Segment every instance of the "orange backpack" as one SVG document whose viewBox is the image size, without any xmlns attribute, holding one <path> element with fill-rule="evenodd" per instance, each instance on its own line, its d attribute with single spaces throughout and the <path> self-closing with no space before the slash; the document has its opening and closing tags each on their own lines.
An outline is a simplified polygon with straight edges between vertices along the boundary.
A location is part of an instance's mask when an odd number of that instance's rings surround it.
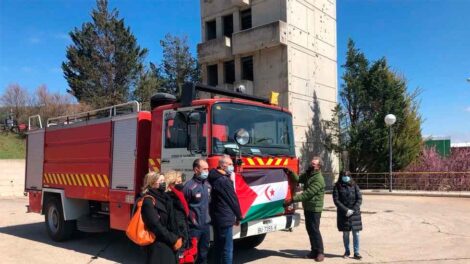
<svg viewBox="0 0 470 264">
<path fill-rule="evenodd" d="M 150 197 L 155 205 L 156 201 L 152 196 L 147 195 L 138 200 L 135 213 L 131 219 L 127 228 L 126 233 L 127 237 L 131 240 L 136 244 L 141 246 L 145 246 L 151 244 L 155 241 L 155 235 L 150 231 L 146 227 L 143 221 L 141 213 L 141 209 L 143 202 L 146 197 Z"/>
</svg>

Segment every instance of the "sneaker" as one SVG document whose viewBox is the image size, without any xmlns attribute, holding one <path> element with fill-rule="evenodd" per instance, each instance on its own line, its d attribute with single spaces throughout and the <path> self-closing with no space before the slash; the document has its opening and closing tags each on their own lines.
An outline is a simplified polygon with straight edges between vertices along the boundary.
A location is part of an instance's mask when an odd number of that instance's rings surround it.
<svg viewBox="0 0 470 264">
<path fill-rule="evenodd" d="M 348 258 L 350 256 L 350 252 L 346 251 L 343 255 L 343 258 Z"/>
<path fill-rule="evenodd" d="M 318 254 L 316 258 L 315 259 L 316 262 L 322 262 L 323 261 L 325 257 L 324 254 Z"/>
<path fill-rule="evenodd" d="M 354 255 L 354 259 L 361 260 L 362 258 L 362 257 L 359 253 L 355 253 Z"/>
</svg>

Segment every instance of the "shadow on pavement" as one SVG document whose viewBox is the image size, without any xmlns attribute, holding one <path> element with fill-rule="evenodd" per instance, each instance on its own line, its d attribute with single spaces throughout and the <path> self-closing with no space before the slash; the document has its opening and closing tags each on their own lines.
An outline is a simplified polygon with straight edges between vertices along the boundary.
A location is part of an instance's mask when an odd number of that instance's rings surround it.
<svg viewBox="0 0 470 264">
<path fill-rule="evenodd" d="M 145 263 L 145 257 L 143 249 L 129 241 L 124 232 L 116 231 L 112 231 L 107 233 L 93 234 L 89 234 L 78 232 L 74 235 L 72 239 L 64 242 L 55 242 L 50 239 L 47 234 L 44 222 L 34 223 L 14 226 L 0 227 L 0 233 L 49 245 L 89 255 L 91 260 L 102 258 L 117 263 Z M 274 256 L 290 259 L 301 258 L 309 252 L 306 250 L 284 250 L 278 251 L 259 249 L 239 249 L 235 246 L 234 253 L 234 263 L 245 263 L 262 259 L 267 257 Z M 328 258 L 339 256 L 337 255 L 326 254 Z M 211 263 L 215 263 L 211 253 Z"/>
<path fill-rule="evenodd" d="M 70 240 L 62 242 L 55 242 L 51 240 L 47 234 L 44 222 L 36 223 L 4 227 L 0 227 L 0 233 L 34 241 L 57 247 L 66 249 L 90 255 L 90 260 L 101 258 L 118 263 L 144 263 L 145 259 L 143 249 L 129 241 L 123 232 L 113 231 L 105 233 L 93 234 L 89 234 L 78 232 Z"/>
</svg>

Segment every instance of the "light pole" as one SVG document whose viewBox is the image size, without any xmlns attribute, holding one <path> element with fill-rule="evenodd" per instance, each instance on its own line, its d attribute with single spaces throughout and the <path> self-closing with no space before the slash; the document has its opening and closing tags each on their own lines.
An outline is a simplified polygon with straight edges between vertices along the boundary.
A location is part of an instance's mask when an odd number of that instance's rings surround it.
<svg viewBox="0 0 470 264">
<path fill-rule="evenodd" d="M 387 114 L 389 115 L 386 115 L 384 120 L 386 124 L 389 128 L 389 171 L 390 177 L 389 192 L 392 192 L 392 149 L 392 126 L 396 121 L 396 116 L 392 114 Z"/>
</svg>

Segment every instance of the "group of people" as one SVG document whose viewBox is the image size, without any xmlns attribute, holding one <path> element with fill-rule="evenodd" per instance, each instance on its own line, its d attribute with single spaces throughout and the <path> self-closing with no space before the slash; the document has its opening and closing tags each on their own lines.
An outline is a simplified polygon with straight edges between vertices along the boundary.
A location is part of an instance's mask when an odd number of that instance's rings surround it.
<svg viewBox="0 0 470 264">
<path fill-rule="evenodd" d="M 142 194 L 142 218 L 146 228 L 155 234 L 155 242 L 145 248 L 146 252 L 146 263 L 172 264 L 177 263 L 207 263 L 210 238 L 210 224 L 213 228 L 216 258 L 218 263 L 232 263 L 233 248 L 232 227 L 239 224 L 242 218 L 239 202 L 235 192 L 231 178 L 234 170 L 233 162 L 229 156 L 221 156 L 217 169 L 209 171 L 209 167 L 206 161 L 202 159 L 196 159 L 193 163 L 194 176 L 183 185 L 183 174 L 177 171 L 170 171 L 164 174 L 158 174 L 154 172 L 149 173 L 145 176 Z"/>
<path fill-rule="evenodd" d="M 194 176 L 184 184 L 182 173 L 175 171 L 170 171 L 164 174 L 159 174 L 152 172 L 146 175 L 143 186 L 142 196 L 144 200 L 142 206 L 142 219 L 147 229 L 154 233 L 156 237 L 155 242 L 145 248 L 146 252 L 146 263 L 207 263 L 210 238 L 210 228 L 212 224 L 214 239 L 216 263 L 227 264 L 232 263 L 233 253 L 233 226 L 239 225 L 242 218 L 239 202 L 235 191 L 232 177 L 234 171 L 233 162 L 230 156 L 225 155 L 220 158 L 217 168 L 209 171 L 209 167 L 206 161 L 202 159 L 196 159 L 193 163 Z M 308 169 L 300 175 L 290 170 L 285 169 L 291 180 L 304 185 L 304 191 L 285 201 L 283 205 L 288 206 L 296 202 L 302 202 L 304 210 L 306 229 L 310 239 L 311 251 L 305 257 L 319 262 L 325 259 L 323 241 L 320 230 L 320 221 L 324 202 L 325 182 L 321 172 L 322 161 L 320 157 L 314 157 Z M 362 202 L 361 192 L 348 173 L 343 171 L 334 187 L 333 194 L 334 203 L 337 207 L 337 222 L 338 230 L 343 232 L 343 240 L 345 249 L 344 258 L 350 257 L 349 239 L 351 231 L 353 236 L 354 258 L 361 259 L 359 252 L 359 233 L 362 229 L 360 206 Z"/>
<path fill-rule="evenodd" d="M 324 260 L 325 256 L 322 236 L 320 230 L 320 221 L 324 203 L 325 182 L 321 173 L 322 159 L 317 156 L 312 158 L 310 165 L 304 173 L 299 176 L 296 173 L 286 169 L 286 172 L 293 181 L 304 184 L 302 193 L 296 195 L 291 199 L 285 201 L 285 205 L 287 206 L 295 202 L 301 202 L 304 210 L 305 223 L 310 242 L 311 250 L 305 257 L 320 262 Z M 350 234 L 352 231 L 353 241 L 354 258 L 360 260 L 362 257 L 359 252 L 359 233 L 362 229 L 362 224 L 360 207 L 362 203 L 362 195 L 358 186 L 351 178 L 350 172 L 341 171 L 339 177 L 333 188 L 333 201 L 337 208 L 337 227 L 340 232 L 343 232 L 343 242 L 345 250 L 343 257 L 347 258 L 351 255 L 350 246 Z"/>
</svg>

